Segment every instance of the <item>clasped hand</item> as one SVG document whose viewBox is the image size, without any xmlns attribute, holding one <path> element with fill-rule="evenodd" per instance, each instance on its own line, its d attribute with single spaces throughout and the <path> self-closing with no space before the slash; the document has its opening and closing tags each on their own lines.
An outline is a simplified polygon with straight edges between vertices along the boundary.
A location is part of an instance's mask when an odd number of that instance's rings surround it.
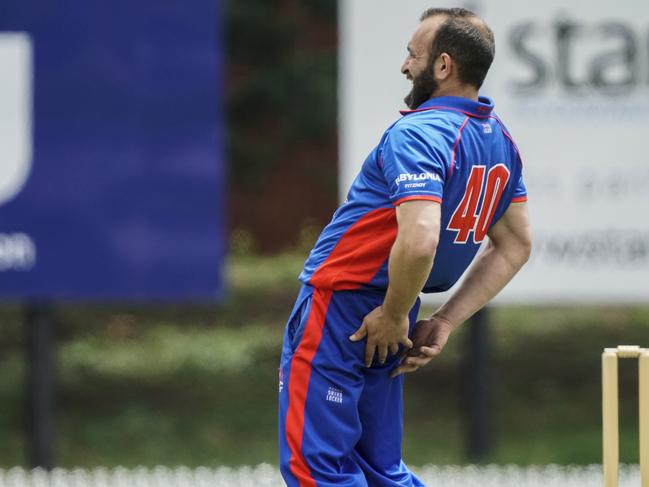
<svg viewBox="0 0 649 487">
<path fill-rule="evenodd" d="M 454 328 L 450 322 L 438 316 L 434 316 L 429 319 L 417 321 L 413 331 L 413 342 L 408 337 L 408 317 L 396 320 L 385 313 L 380 305 L 367 315 L 364 319 L 361 327 L 349 339 L 353 341 L 359 341 L 367 336 L 367 342 L 365 354 L 365 366 L 370 367 L 374 357 L 378 352 L 378 362 L 384 363 L 389 352 L 393 354 L 398 353 L 399 343 L 405 347 L 398 367 L 393 370 L 391 374 L 393 378 L 401 374 L 414 372 L 428 363 L 436 356 L 440 354 Z"/>
<path fill-rule="evenodd" d="M 409 349 L 414 345 L 408 337 L 409 325 L 408 317 L 396 318 L 389 316 L 384 310 L 381 305 L 365 316 L 361 326 L 354 334 L 349 337 L 351 341 L 358 342 L 367 336 L 367 341 L 365 353 L 365 366 L 370 367 L 376 354 L 379 363 L 384 364 L 389 352 L 392 354 L 398 353 L 400 344 Z"/>
<path fill-rule="evenodd" d="M 393 378 L 401 374 L 414 372 L 427 364 L 436 356 L 440 354 L 454 328 L 452 324 L 447 320 L 438 316 L 432 316 L 431 318 L 418 321 L 415 325 L 412 335 L 413 339 L 413 347 L 403 353 L 399 366 L 392 371 L 391 376 Z"/>
</svg>

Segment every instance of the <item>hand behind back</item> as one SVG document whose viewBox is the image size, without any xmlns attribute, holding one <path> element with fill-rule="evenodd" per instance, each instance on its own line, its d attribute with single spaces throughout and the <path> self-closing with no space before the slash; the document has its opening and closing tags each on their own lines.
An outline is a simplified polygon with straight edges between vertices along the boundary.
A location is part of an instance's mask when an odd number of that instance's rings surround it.
<svg viewBox="0 0 649 487">
<path fill-rule="evenodd" d="M 436 356 L 440 354 L 454 328 L 451 323 L 444 319 L 439 317 L 434 316 L 429 319 L 417 321 L 412 334 L 413 347 L 405 353 L 401 360 L 400 365 L 392 371 L 391 376 L 393 378 L 401 374 L 414 372 L 428 363 Z"/>
</svg>

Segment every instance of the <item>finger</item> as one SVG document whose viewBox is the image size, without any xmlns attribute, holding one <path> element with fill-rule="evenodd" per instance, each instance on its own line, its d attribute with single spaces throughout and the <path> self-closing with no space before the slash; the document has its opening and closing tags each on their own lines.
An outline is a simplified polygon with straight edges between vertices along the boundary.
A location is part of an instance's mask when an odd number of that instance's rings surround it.
<svg viewBox="0 0 649 487">
<path fill-rule="evenodd" d="M 399 345 L 397 344 L 390 344 L 389 348 L 391 356 L 392 355 L 394 355 L 398 353 L 399 351 Z"/>
<path fill-rule="evenodd" d="M 423 346 L 416 347 L 408 351 L 407 357 L 418 357 L 423 356 L 431 358 L 435 357 L 441 353 L 441 349 L 438 345 L 434 345 L 430 347 Z"/>
<path fill-rule="evenodd" d="M 376 347 L 375 343 L 368 340 L 367 347 L 366 345 L 365 360 L 365 365 L 366 367 L 370 367 L 374 356 Z"/>
<path fill-rule="evenodd" d="M 416 357 L 422 354 L 421 352 L 421 348 L 423 348 L 419 346 L 411 348 L 407 352 L 407 357 Z"/>
<path fill-rule="evenodd" d="M 407 336 L 399 342 L 408 349 L 412 349 L 413 345 L 413 342 Z"/>
<path fill-rule="evenodd" d="M 388 354 L 388 346 L 384 344 L 382 344 L 378 346 L 378 357 L 379 363 L 384 364 Z"/>
<path fill-rule="evenodd" d="M 405 347 L 404 346 L 399 356 L 400 361 L 404 361 L 403 360 L 409 353 L 412 349 L 409 349 Z"/>
<path fill-rule="evenodd" d="M 413 366 L 422 367 L 431 361 L 431 357 L 425 356 L 421 356 L 421 355 L 417 357 L 407 357 L 404 362 L 403 365 L 408 365 Z"/>
<path fill-rule="evenodd" d="M 414 347 L 409 349 L 403 350 L 405 351 L 402 353 L 401 362 L 404 363 L 408 357 L 417 357 L 421 355 L 420 351 L 420 347 L 416 346 Z"/>
<path fill-rule="evenodd" d="M 394 378 L 401 374 L 414 372 L 414 371 L 418 370 L 418 366 L 406 365 L 400 365 L 400 366 L 394 369 L 390 375 L 391 378 Z"/>
<path fill-rule="evenodd" d="M 349 337 L 350 340 L 354 342 L 361 340 L 367 335 L 367 328 L 365 324 L 363 323 L 359 329 Z"/>
<path fill-rule="evenodd" d="M 426 355 L 426 356 L 431 358 L 436 356 L 440 354 L 442 350 L 440 346 L 435 344 L 429 347 L 425 346 L 420 347 L 419 350 L 421 354 Z"/>
</svg>

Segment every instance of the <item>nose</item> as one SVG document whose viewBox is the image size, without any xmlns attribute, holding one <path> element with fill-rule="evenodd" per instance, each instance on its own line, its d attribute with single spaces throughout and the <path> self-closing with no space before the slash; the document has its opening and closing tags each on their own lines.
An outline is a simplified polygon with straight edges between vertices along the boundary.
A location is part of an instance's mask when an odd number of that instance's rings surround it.
<svg viewBox="0 0 649 487">
<path fill-rule="evenodd" d="M 409 74 L 409 61 L 408 57 L 406 57 L 401 67 L 401 73 L 407 75 Z"/>
</svg>

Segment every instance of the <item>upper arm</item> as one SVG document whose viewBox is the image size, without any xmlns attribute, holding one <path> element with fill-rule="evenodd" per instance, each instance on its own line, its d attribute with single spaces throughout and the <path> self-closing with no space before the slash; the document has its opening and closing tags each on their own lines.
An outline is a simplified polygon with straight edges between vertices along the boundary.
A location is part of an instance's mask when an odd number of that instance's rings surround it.
<svg viewBox="0 0 649 487">
<path fill-rule="evenodd" d="M 441 217 L 441 205 L 437 202 L 426 200 L 411 200 L 403 203 L 397 206 L 396 213 L 398 228 L 397 238 L 411 247 L 418 249 L 421 253 L 426 254 L 435 253 L 439 237 Z"/>
<path fill-rule="evenodd" d="M 520 251 L 530 252 L 532 243 L 532 238 L 529 220 L 528 205 L 525 201 L 518 203 L 511 203 L 504 214 L 491 228 L 488 232 L 489 239 L 494 246 L 505 248 L 514 248 Z"/>
<path fill-rule="evenodd" d="M 425 131 L 420 127 L 402 123 L 394 126 L 387 135 L 382 147 L 381 155 L 383 166 L 383 173 L 389 189 L 389 197 L 392 203 L 396 206 L 402 202 L 418 199 L 441 202 L 443 195 L 444 181 L 446 180 L 447 162 L 444 153 L 445 144 L 440 139 L 440 130 L 432 131 Z"/>
</svg>

